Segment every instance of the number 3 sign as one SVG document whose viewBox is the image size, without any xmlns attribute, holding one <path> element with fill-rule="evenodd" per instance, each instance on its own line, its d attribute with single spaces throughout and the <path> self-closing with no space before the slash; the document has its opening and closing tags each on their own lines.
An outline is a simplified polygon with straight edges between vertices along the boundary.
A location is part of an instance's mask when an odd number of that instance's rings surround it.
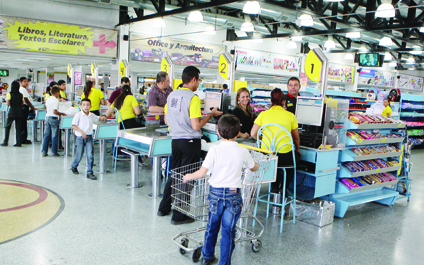
<svg viewBox="0 0 424 265">
<path fill-rule="evenodd" d="M 309 79 L 310 79 L 315 82 L 320 82 L 322 63 L 320 59 L 319 59 L 313 50 L 310 50 L 305 60 L 305 64 L 304 68 L 305 72 Z"/>
</svg>

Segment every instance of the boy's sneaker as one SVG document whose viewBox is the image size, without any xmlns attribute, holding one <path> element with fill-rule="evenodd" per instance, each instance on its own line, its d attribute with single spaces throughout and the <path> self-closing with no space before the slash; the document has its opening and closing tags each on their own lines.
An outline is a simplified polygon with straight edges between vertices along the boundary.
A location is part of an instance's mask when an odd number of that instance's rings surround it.
<svg viewBox="0 0 424 265">
<path fill-rule="evenodd" d="M 47 157 L 49 155 L 46 153 L 42 153 L 43 158 L 44 157 Z"/>
<path fill-rule="evenodd" d="M 8 146 L 8 143 L 2 143 L 0 146 Z"/>
<path fill-rule="evenodd" d="M 53 157 L 61 157 L 61 155 L 60 154 L 57 154 L 53 155 Z"/>
<path fill-rule="evenodd" d="M 76 169 L 78 168 L 71 168 L 72 173 L 76 175 L 80 174 L 78 173 L 80 172 Z"/>
<path fill-rule="evenodd" d="M 97 177 L 91 173 L 89 173 L 88 175 L 87 173 L 87 178 L 88 178 L 92 180 L 97 180 Z"/>
<path fill-rule="evenodd" d="M 213 263 L 216 259 L 216 257 L 214 256 L 210 259 L 206 259 L 202 258 L 202 260 L 201 265 L 208 265 Z"/>
</svg>

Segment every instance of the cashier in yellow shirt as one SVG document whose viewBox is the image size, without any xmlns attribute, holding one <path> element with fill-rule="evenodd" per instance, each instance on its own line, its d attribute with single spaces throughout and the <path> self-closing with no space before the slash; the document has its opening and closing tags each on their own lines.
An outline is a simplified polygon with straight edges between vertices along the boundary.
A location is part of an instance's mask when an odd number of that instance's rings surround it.
<svg viewBox="0 0 424 265">
<path fill-rule="evenodd" d="M 284 109 L 285 103 L 285 95 L 280 89 L 276 88 L 271 93 L 271 109 L 261 112 L 254 122 L 251 132 L 251 136 L 256 139 L 258 137 L 257 133 L 261 126 L 272 123 L 280 125 L 289 131 L 292 137 L 296 156 L 300 157 L 300 140 L 297 120 L 294 114 Z M 262 140 L 265 144 L 272 139 L 270 137 L 275 137 L 277 145 L 275 150 L 278 151 L 278 167 L 293 166 L 293 162 L 292 147 L 290 143 L 290 139 L 284 131 L 280 131 L 277 136 L 276 134 L 281 128 L 274 126 L 267 127 L 272 136 L 265 130 L 262 131 Z M 278 168 L 276 182 L 271 184 L 271 192 L 276 193 L 281 193 L 283 189 L 283 170 Z M 286 169 L 287 174 L 286 177 L 286 189 L 288 188 L 294 177 L 294 171 L 292 167 L 291 169 Z M 268 149 L 267 147 L 262 145 L 262 149 Z"/>
<path fill-rule="evenodd" d="M 121 88 L 121 93 L 115 100 L 106 112 L 106 116 L 109 117 L 115 112 L 115 108 L 118 109 L 119 113 L 115 113 L 117 116 L 117 122 L 120 123 L 120 129 L 128 129 L 142 127 L 142 125 L 136 121 L 136 116 L 141 114 L 141 110 L 135 97 L 131 93 L 131 89 L 129 85 L 123 85 Z M 122 123 L 121 121 L 122 118 Z"/>
<path fill-rule="evenodd" d="M 100 116 L 100 104 L 105 105 L 104 95 L 102 91 L 99 90 L 94 88 L 94 84 L 92 81 L 88 80 L 87 82 L 86 80 L 86 86 L 84 90 L 84 92 L 81 96 L 81 99 L 88 98 L 91 100 L 91 105 L 90 112 L 97 115 L 98 116 Z"/>
<path fill-rule="evenodd" d="M 386 98 L 383 102 L 384 107 L 385 107 L 382 113 L 382 116 L 384 116 L 388 118 L 392 118 L 392 110 L 390 105 L 390 101 L 387 99 Z"/>
</svg>

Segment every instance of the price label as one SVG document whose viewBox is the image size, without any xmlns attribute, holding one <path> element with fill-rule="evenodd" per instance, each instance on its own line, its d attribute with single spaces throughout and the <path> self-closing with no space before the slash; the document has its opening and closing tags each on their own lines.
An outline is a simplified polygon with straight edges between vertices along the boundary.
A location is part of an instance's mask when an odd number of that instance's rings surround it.
<svg viewBox="0 0 424 265">
<path fill-rule="evenodd" d="M 67 66 L 67 74 L 70 78 L 71 76 L 71 67 L 69 63 Z"/>
<path fill-rule="evenodd" d="M 386 140 L 386 138 L 384 138 L 383 137 L 382 142 L 385 142 Z"/>
<path fill-rule="evenodd" d="M 224 54 L 221 54 L 220 56 L 218 69 L 220 76 L 226 80 L 229 80 L 229 63 L 225 57 Z"/>
<path fill-rule="evenodd" d="M 379 168 L 374 171 L 378 172 L 380 171 L 380 168 Z"/>
<path fill-rule="evenodd" d="M 305 64 L 304 68 L 305 72 L 309 79 L 310 79 L 315 82 L 319 82 L 320 81 L 322 65 L 322 62 L 312 50 L 310 50 L 305 60 Z"/>
<path fill-rule="evenodd" d="M 123 61 L 121 60 L 119 67 L 119 70 L 121 78 L 124 77 L 125 77 L 126 67 Z"/>
<path fill-rule="evenodd" d="M 169 64 L 166 59 L 165 57 L 164 57 L 161 62 L 161 71 L 165 72 L 169 74 Z"/>
<path fill-rule="evenodd" d="M 398 124 L 398 127 L 401 127 L 402 125 L 403 124 Z"/>
<path fill-rule="evenodd" d="M 362 143 L 364 141 L 361 139 L 357 141 L 359 142 L 357 143 Z"/>
<path fill-rule="evenodd" d="M 93 78 L 95 75 L 95 68 L 93 63 L 91 63 L 91 74 Z"/>
</svg>

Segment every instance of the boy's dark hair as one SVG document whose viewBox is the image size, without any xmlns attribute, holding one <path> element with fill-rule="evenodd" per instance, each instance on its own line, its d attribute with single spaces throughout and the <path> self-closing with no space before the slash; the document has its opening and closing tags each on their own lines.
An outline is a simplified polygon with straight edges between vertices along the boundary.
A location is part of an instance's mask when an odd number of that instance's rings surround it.
<svg viewBox="0 0 424 265">
<path fill-rule="evenodd" d="M 54 86 L 58 85 L 58 83 L 54 81 L 50 82 L 49 86 L 52 88 Z"/>
<path fill-rule="evenodd" d="M 156 83 L 159 83 L 166 80 L 166 77 L 169 75 L 165 72 L 162 71 L 157 74 Z"/>
<path fill-rule="evenodd" d="M 58 86 L 62 85 L 63 83 L 67 83 L 63 80 L 59 80 L 57 83 Z"/>
<path fill-rule="evenodd" d="M 60 92 L 60 90 L 58 86 L 53 86 L 51 89 L 51 94 L 54 95 Z"/>
<path fill-rule="evenodd" d="M 185 67 L 182 74 L 182 78 L 183 84 L 188 84 L 194 77 L 197 81 L 200 77 L 200 71 L 197 67 L 193 66 L 189 66 Z"/>
<path fill-rule="evenodd" d="M 85 101 L 89 102 L 91 106 L 91 100 L 87 98 L 85 98 L 81 100 L 81 103 Z"/>
<path fill-rule="evenodd" d="M 19 80 L 20 83 L 27 79 L 26 77 L 21 77 Z"/>
<path fill-rule="evenodd" d="M 240 122 L 238 118 L 234 115 L 230 114 L 225 114 L 219 119 L 218 124 L 218 131 L 222 138 L 229 140 L 234 138 L 239 134 L 240 130 Z"/>
</svg>

